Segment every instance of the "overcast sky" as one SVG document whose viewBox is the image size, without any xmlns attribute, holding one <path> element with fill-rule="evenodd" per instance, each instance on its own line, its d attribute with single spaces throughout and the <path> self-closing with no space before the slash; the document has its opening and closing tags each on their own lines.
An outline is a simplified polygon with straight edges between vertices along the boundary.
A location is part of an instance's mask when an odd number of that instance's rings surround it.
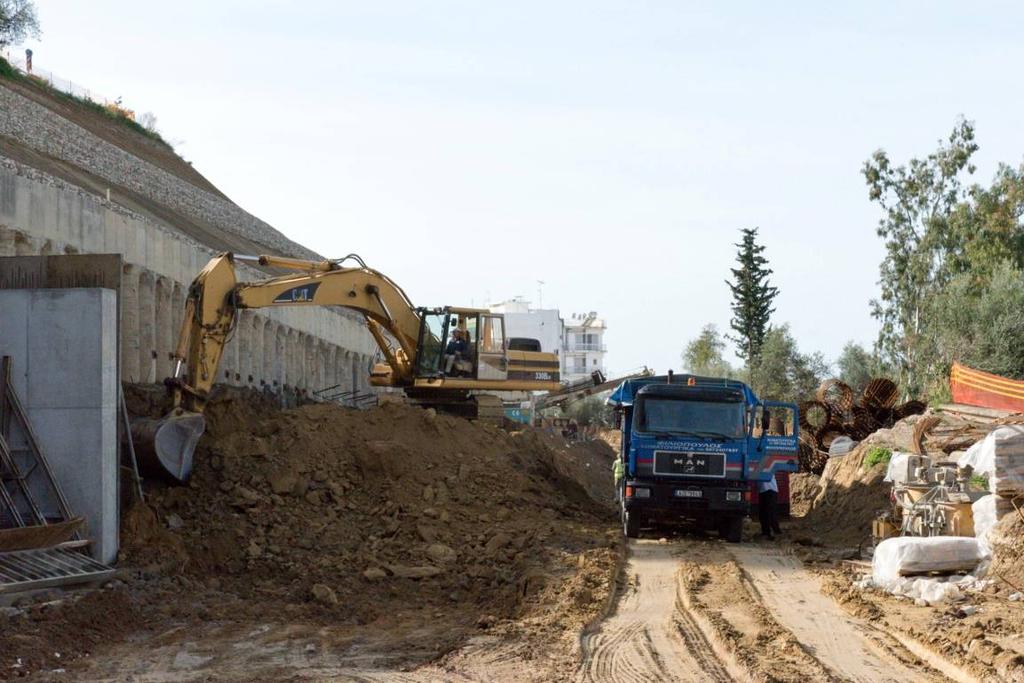
<svg viewBox="0 0 1024 683">
<path fill-rule="evenodd" d="M 303 244 L 332 257 L 354 252 L 399 282 L 418 305 L 478 305 L 520 295 L 536 302 L 541 279 L 544 304 L 569 313 L 596 310 L 607 320 L 608 369 L 680 367 L 680 349 L 708 322 L 728 328 L 730 297 L 726 285 L 740 228 L 759 226 L 780 292 L 773 323 L 789 322 L 802 348 L 834 358 L 849 338 L 869 345 L 878 328 L 868 313 L 883 249 L 874 231 L 880 212 L 869 202 L 859 169 L 879 146 L 900 160 L 930 152 L 962 113 L 978 123 L 979 180 L 989 181 L 997 161 L 1019 163 L 1024 153 L 1023 95 L 1014 78 L 1024 60 L 1020 3 L 861 2 L 845 9 L 834 3 L 731 3 L 729 8 L 680 2 L 456 2 L 181 0 L 174 2 L 36 0 L 44 34 L 34 42 L 35 64 L 158 117 L 158 126 L 179 152 L 237 203 Z"/>
</svg>

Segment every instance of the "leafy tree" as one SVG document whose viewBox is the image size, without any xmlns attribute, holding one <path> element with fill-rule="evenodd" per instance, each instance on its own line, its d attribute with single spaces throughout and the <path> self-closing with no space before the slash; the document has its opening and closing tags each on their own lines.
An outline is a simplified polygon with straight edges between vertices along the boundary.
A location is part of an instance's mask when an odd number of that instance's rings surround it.
<svg viewBox="0 0 1024 683">
<path fill-rule="evenodd" d="M 27 37 L 39 37 L 40 29 L 33 0 L 0 0 L 0 47 L 5 47 L 9 45 L 20 43 Z"/>
<path fill-rule="evenodd" d="M 749 380 L 759 397 L 765 399 L 798 402 L 807 399 L 812 396 L 820 383 L 829 374 L 829 367 L 821 353 L 804 354 L 799 351 L 797 344 L 790 331 L 788 323 L 770 330 L 766 334 L 760 354 L 753 363 L 748 364 Z"/>
<path fill-rule="evenodd" d="M 860 393 L 871 379 L 878 376 L 887 374 L 883 368 L 879 359 L 860 345 L 850 340 L 844 347 L 836 363 L 840 379 L 851 387 L 856 393 Z"/>
<path fill-rule="evenodd" d="M 954 209 L 950 217 L 950 235 L 947 240 L 946 269 L 949 277 L 968 272 L 974 273 L 977 283 L 983 284 L 991 277 L 995 268 L 1005 260 L 1018 269 L 1024 268 L 1024 226 L 1020 223 L 1024 212 L 1024 167 L 1013 168 L 1001 163 L 990 188 L 973 185 L 967 190 L 967 199 Z"/>
<path fill-rule="evenodd" d="M 598 425 L 604 427 L 612 426 L 612 419 L 611 408 L 606 405 L 604 398 L 597 396 L 590 396 L 586 398 L 569 404 L 564 411 L 567 417 L 575 419 L 580 426 Z"/>
<path fill-rule="evenodd" d="M 763 256 L 764 246 L 756 243 L 757 228 L 742 230 L 742 241 L 736 245 L 739 251 L 737 257 L 740 267 L 731 269 L 733 280 L 727 283 L 732 291 L 733 299 L 732 307 L 733 315 L 730 325 L 736 336 L 727 337 L 737 345 L 737 354 L 750 364 L 757 359 L 769 327 L 770 316 L 775 310 L 771 304 L 778 293 L 777 288 L 770 285 L 769 277 L 773 271 L 767 267 L 768 260 Z"/>
<path fill-rule="evenodd" d="M 885 242 L 886 254 L 880 268 L 881 298 L 872 302 L 872 312 L 881 322 L 878 347 L 882 360 L 891 363 L 907 394 L 935 393 L 946 381 L 936 373 L 946 372 L 952 359 L 966 357 L 947 331 L 966 332 L 962 316 L 978 312 L 998 270 L 1024 268 L 1024 167 L 1000 166 L 991 187 L 965 186 L 964 178 L 975 171 L 971 158 L 977 150 L 973 124 L 962 119 L 939 149 L 923 159 L 912 159 L 904 166 L 894 166 L 884 151 L 877 151 L 863 168 L 870 195 L 885 211 L 876 231 Z M 975 364 L 982 368 L 1011 367 L 992 345 L 983 344 L 972 352 Z M 989 348 L 996 357 L 983 357 L 979 348 Z M 1011 275 L 1002 274 L 1003 282 Z"/>
<path fill-rule="evenodd" d="M 970 161 L 977 149 L 972 122 L 960 120 L 947 140 L 925 159 L 912 159 L 904 166 L 894 166 L 884 150 L 877 150 L 865 164 L 862 171 L 868 186 L 870 199 L 878 203 L 884 212 L 876 233 L 885 241 L 886 255 L 880 267 L 881 298 L 871 301 L 873 315 L 880 320 L 879 346 L 885 357 L 895 365 L 903 385 L 913 390 L 919 389 L 917 342 L 921 334 L 922 308 L 927 297 L 949 277 L 945 256 L 951 245 L 950 214 L 965 198 L 962 175 L 974 173 L 975 167 Z"/>
<path fill-rule="evenodd" d="M 734 375 L 733 369 L 722 355 L 726 345 L 715 325 L 707 324 L 703 328 L 699 336 L 688 343 L 682 354 L 683 369 L 694 374 L 712 377 L 730 377 Z"/>
<path fill-rule="evenodd" d="M 954 277 L 944 289 L 930 300 L 926 309 L 926 336 L 930 343 L 920 351 L 929 371 L 923 379 L 924 390 L 934 398 L 946 398 L 949 368 L 954 360 L 972 367 L 1017 379 L 1024 379 L 1024 273 L 1008 261 L 995 265 L 988 285 L 979 291 L 975 273 L 966 272 Z"/>
</svg>

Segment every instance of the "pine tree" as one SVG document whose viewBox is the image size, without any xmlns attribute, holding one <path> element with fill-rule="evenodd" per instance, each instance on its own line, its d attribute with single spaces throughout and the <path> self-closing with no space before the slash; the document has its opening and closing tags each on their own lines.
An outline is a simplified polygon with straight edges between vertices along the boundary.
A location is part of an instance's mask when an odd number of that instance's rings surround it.
<svg viewBox="0 0 1024 683">
<path fill-rule="evenodd" d="M 742 242 L 735 245 L 739 249 L 737 257 L 740 267 L 731 269 L 734 281 L 728 283 L 733 295 L 731 327 L 736 335 L 727 337 L 737 345 L 737 355 L 747 362 L 748 367 L 752 367 L 757 358 L 769 328 L 769 321 L 774 309 L 772 303 L 779 290 L 770 284 L 769 277 L 773 271 L 766 267 L 768 262 L 763 255 L 764 247 L 756 242 L 758 228 L 742 230 Z"/>
</svg>

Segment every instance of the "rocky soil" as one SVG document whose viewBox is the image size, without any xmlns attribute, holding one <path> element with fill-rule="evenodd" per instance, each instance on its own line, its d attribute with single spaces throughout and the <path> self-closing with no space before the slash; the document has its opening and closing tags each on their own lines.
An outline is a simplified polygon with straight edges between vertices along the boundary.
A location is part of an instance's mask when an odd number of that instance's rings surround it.
<svg viewBox="0 0 1024 683">
<path fill-rule="evenodd" d="M 528 430 L 515 433 L 414 407 L 390 403 L 367 412 L 316 404 L 282 412 L 257 394 L 233 391 L 221 393 L 207 409 L 208 429 L 197 450 L 195 471 L 187 487 L 148 483 L 146 506 L 137 505 L 124 517 L 122 561 L 126 582 L 50 609 L 71 625 L 62 632 L 44 627 L 46 607 L 11 610 L 0 635 L 0 678 L 73 667 L 78 680 L 124 675 L 102 654 L 175 628 L 195 636 L 231 623 L 328 629 L 326 640 L 339 656 L 359 644 L 359 665 L 411 666 L 436 659 L 481 633 L 545 643 L 553 658 L 576 647 L 576 633 L 606 605 L 623 552 L 610 500 L 612 451 L 601 441 L 573 445 Z M 129 407 L 136 415 L 159 415 L 166 407 L 158 391 L 137 387 L 129 393 Z M 76 622 L 67 615 L 98 614 L 116 606 L 117 618 L 103 627 Z M 239 662 L 241 679 L 262 675 Z M 380 633 L 380 648 L 365 641 Z"/>
</svg>

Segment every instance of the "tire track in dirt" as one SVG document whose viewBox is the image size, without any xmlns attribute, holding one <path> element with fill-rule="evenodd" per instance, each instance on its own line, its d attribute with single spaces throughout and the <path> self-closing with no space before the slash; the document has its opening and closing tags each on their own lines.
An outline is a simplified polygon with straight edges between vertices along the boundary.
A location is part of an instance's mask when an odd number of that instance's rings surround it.
<svg viewBox="0 0 1024 683">
<path fill-rule="evenodd" d="M 831 683 L 836 679 L 824 666 L 802 648 L 793 634 L 778 624 L 770 612 L 750 590 L 740 568 L 722 543 L 699 541 L 686 549 L 682 562 L 680 596 L 689 612 L 700 624 L 703 631 L 711 635 L 713 643 L 723 645 L 718 652 L 720 659 L 733 665 L 730 669 L 738 680 L 814 683 Z"/>
<path fill-rule="evenodd" d="M 741 567 L 750 584 L 750 590 L 770 611 L 779 624 L 793 633 L 805 650 L 830 671 L 837 679 L 853 681 L 857 683 L 928 682 L 947 679 L 932 670 L 911 666 L 892 655 L 875 641 L 880 635 L 868 624 L 843 612 L 830 598 L 822 593 L 818 578 L 802 567 L 801 561 L 781 548 L 754 545 L 730 546 L 729 551 Z"/>
<path fill-rule="evenodd" d="M 621 597 L 616 611 L 605 620 L 596 631 L 582 639 L 583 660 L 577 675 L 577 682 L 620 681 L 624 683 L 658 681 L 714 681 L 727 682 L 733 680 L 699 627 L 680 602 L 678 596 L 679 560 L 676 554 L 678 546 L 662 544 L 654 541 L 638 541 L 630 544 L 632 554 L 626 569 L 628 584 Z"/>
</svg>

